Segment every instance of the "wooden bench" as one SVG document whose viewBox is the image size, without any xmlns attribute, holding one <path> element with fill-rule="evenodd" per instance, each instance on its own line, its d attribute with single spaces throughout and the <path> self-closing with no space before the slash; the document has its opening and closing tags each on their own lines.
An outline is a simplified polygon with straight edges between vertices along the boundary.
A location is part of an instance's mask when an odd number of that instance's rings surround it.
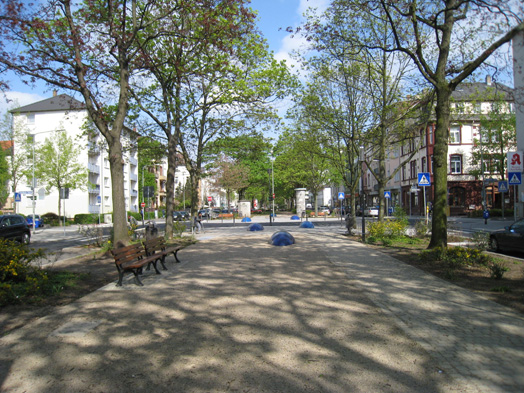
<svg viewBox="0 0 524 393">
<path fill-rule="evenodd" d="M 157 261 L 162 259 L 158 255 L 152 256 L 148 256 L 144 247 L 141 244 L 138 243 L 118 248 L 111 250 L 119 275 L 117 286 L 122 286 L 122 280 L 125 272 L 133 272 L 137 285 L 144 286 L 140 280 L 139 276 L 142 272 L 145 265 L 147 265 L 147 270 L 149 270 L 151 265 L 154 267 L 156 274 L 161 274 L 156 265 Z"/>
<path fill-rule="evenodd" d="M 178 251 L 184 247 L 180 246 L 167 246 L 164 237 L 155 237 L 142 242 L 147 253 L 146 254 L 150 257 L 155 256 L 159 258 L 164 270 L 168 270 L 165 266 L 165 259 L 168 254 L 173 254 L 177 263 L 181 263 L 177 256 Z"/>
</svg>

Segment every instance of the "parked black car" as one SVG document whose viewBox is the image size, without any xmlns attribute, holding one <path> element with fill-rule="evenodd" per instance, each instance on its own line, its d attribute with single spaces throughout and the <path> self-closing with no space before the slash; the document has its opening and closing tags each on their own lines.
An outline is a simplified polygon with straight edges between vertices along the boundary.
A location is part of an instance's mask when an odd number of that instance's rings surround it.
<svg viewBox="0 0 524 393">
<path fill-rule="evenodd" d="M 504 228 L 490 233 L 490 246 L 493 250 L 498 251 L 517 251 L 524 252 L 524 219 L 519 219 L 511 225 Z"/>
<path fill-rule="evenodd" d="M 190 216 L 188 212 L 183 210 L 184 211 L 178 211 L 178 212 L 180 215 L 182 220 L 189 220 L 190 218 Z"/>
<path fill-rule="evenodd" d="M 30 238 L 31 234 L 30 229 L 24 217 L 20 215 L 14 214 L 8 215 L 0 215 L 0 237 L 6 239 L 15 240 L 26 244 L 30 244 Z"/>
</svg>

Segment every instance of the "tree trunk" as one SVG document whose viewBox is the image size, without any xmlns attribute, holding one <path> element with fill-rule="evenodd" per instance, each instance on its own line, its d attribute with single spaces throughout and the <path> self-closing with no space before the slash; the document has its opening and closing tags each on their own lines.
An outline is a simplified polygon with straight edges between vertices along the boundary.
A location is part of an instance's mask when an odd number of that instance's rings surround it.
<svg viewBox="0 0 524 393">
<path fill-rule="evenodd" d="M 124 181 L 123 167 L 124 165 L 122 147 L 120 138 L 106 138 L 108 142 L 108 151 L 110 167 L 112 190 L 113 214 L 113 238 L 115 242 L 119 242 L 123 244 L 129 244 L 129 239 L 127 224 L 126 209 L 125 204 Z"/>
<path fill-rule="evenodd" d="M 447 216 L 446 212 L 447 204 L 447 173 L 449 123 L 450 119 L 450 102 L 451 90 L 447 85 L 437 88 L 436 93 L 437 97 L 436 112 L 437 124 L 436 122 L 434 153 L 433 158 L 434 192 L 433 201 L 432 234 L 430 243 L 428 248 L 447 247 Z"/>
<path fill-rule="evenodd" d="M 175 173 L 177 164 L 176 149 L 177 144 L 175 136 L 171 135 L 168 139 L 168 165 L 167 169 L 166 190 L 166 223 L 165 234 L 167 239 L 171 239 L 173 236 L 173 216 L 175 192 L 174 188 L 175 182 Z"/>
</svg>

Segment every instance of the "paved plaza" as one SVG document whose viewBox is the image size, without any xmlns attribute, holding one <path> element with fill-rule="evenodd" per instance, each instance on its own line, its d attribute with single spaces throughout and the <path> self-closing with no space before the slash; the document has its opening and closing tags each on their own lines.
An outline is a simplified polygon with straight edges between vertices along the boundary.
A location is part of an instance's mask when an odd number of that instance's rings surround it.
<svg viewBox="0 0 524 393">
<path fill-rule="evenodd" d="M 0 392 L 362 392 L 524 392 L 524 318 L 519 314 L 344 237 L 342 228 L 319 225 L 314 229 L 266 227 L 264 231 L 250 233 L 246 228 L 210 229 L 198 235 L 200 242 L 179 252 L 180 265 L 169 259 L 167 272 L 143 274 L 144 287 L 137 287 L 130 278 L 120 288 L 110 284 L 67 306 L 59 307 L 51 314 L 0 338 Z M 267 242 L 275 230 L 290 230 L 297 243 L 286 247 L 274 247 Z"/>
</svg>

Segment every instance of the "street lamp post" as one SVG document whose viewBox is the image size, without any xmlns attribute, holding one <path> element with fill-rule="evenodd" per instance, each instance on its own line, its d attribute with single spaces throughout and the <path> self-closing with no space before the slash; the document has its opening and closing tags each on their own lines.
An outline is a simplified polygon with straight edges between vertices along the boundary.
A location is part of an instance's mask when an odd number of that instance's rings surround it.
<svg viewBox="0 0 524 393">
<path fill-rule="evenodd" d="M 272 170 L 271 168 L 272 174 L 272 211 L 273 219 L 274 221 L 275 213 L 275 203 L 274 198 L 275 200 L 274 187 L 274 160 L 271 161 L 272 165 Z"/>
<path fill-rule="evenodd" d="M 144 221 L 145 219 L 145 207 L 146 205 L 144 191 L 145 191 L 144 186 L 144 169 L 148 168 L 149 167 L 144 165 L 142 168 L 142 201 L 144 204 L 144 206 L 142 212 L 142 225 L 145 225 Z"/>
<path fill-rule="evenodd" d="M 36 205 L 35 198 L 35 189 L 36 185 L 35 178 L 35 134 L 29 134 L 28 137 L 31 138 L 32 146 L 32 221 L 33 235 L 34 235 L 36 231 L 35 218 L 35 209 Z"/>
</svg>

